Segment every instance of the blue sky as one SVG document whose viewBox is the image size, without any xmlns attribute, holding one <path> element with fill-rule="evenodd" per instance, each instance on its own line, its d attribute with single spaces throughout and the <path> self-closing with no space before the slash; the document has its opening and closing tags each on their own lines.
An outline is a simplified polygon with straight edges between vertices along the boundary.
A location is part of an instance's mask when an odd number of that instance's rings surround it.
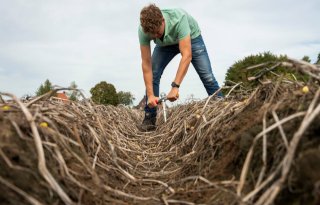
<svg viewBox="0 0 320 205">
<path fill-rule="evenodd" d="M 139 13 L 142 7 L 146 5 L 151 1 L 119 1 L 97 0 L 88 1 L 80 0 L 36 0 L 32 1 L 20 0 L 0 1 L 0 91 L 13 93 L 19 97 L 25 94 L 34 94 L 38 87 L 47 79 L 57 86 L 68 87 L 73 80 L 88 98 L 90 89 L 102 80 L 113 84 L 118 91 L 130 91 L 139 100 L 144 96 L 144 90 L 137 30 L 139 23 Z M 198 22 L 211 59 L 214 74 L 220 84 L 223 84 L 226 71 L 234 62 L 243 58 L 248 55 L 266 51 L 270 51 L 275 54 L 286 54 L 290 57 L 300 59 L 305 55 L 309 56 L 314 63 L 320 51 L 320 0 L 299 1 L 295 0 L 224 0 L 205 0 L 201 1 L 187 0 L 163 0 L 153 2 L 161 8 L 183 8 L 193 16 Z M 180 94 L 182 102 L 192 94 L 197 98 L 202 99 L 206 97 L 206 92 L 194 69 L 191 65 L 187 74 L 181 86 Z M 176 56 L 166 69 L 161 80 L 161 92 L 168 92 L 177 69 L 180 57 Z"/>
</svg>

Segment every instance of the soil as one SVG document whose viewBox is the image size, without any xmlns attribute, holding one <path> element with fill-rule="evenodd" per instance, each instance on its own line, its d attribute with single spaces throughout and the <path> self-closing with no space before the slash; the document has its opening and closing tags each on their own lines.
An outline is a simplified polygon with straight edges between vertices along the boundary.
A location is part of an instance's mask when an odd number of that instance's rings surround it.
<svg viewBox="0 0 320 205">
<path fill-rule="evenodd" d="M 241 98 L 213 99 L 206 105 L 206 101 L 194 102 L 172 108 L 168 112 L 168 120 L 165 124 L 159 114 L 158 128 L 151 132 L 141 132 L 138 128 L 144 114 L 140 111 L 123 107 L 101 106 L 73 103 L 67 104 L 48 101 L 41 101 L 28 108 L 34 117 L 43 145 L 47 168 L 61 188 L 74 203 L 81 204 L 240 204 L 241 198 L 255 189 L 259 176 L 264 165 L 262 160 L 263 152 L 262 139 L 257 140 L 244 186 L 240 196 L 236 195 L 246 157 L 257 135 L 264 130 L 264 119 L 266 128 L 275 123 L 274 111 L 280 120 L 296 113 L 306 111 L 314 98 L 318 88 L 317 86 L 310 86 L 310 92 L 305 95 L 297 85 L 282 85 L 278 88 L 272 84 L 261 86 L 256 93 Z M 0 204 L 29 204 L 28 197 L 32 197 L 43 204 L 62 204 L 66 203 L 44 177 L 38 166 L 39 154 L 36 149 L 34 134 L 31 125 L 18 105 L 12 103 L 9 110 L 0 110 L 0 184 Z M 296 151 L 287 177 L 273 204 L 320 204 L 320 118 L 318 114 L 304 132 Z M 267 133 L 267 159 L 264 180 L 274 172 L 287 154 L 287 149 L 279 128 Z M 284 123 L 282 129 L 289 144 L 302 123 L 303 115 Z M 245 204 L 255 204 L 258 200 L 280 176 L 280 172 L 257 194 Z M 39 125 L 44 121 L 48 123 L 48 127 Z M 316 105 L 320 103 L 318 98 Z"/>
</svg>

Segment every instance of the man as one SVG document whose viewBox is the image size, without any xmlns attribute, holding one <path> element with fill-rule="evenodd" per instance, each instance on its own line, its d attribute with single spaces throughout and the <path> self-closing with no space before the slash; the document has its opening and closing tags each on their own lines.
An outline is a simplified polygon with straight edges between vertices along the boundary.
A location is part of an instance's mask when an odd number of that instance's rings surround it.
<svg viewBox="0 0 320 205">
<path fill-rule="evenodd" d="M 205 45 L 203 41 L 199 27 L 195 19 L 182 9 L 170 9 L 160 10 L 155 4 L 151 4 L 142 9 L 140 15 L 140 25 L 138 30 L 141 54 L 143 75 L 146 88 L 146 97 L 145 116 L 141 128 L 146 131 L 155 129 L 157 110 L 156 108 L 159 95 L 160 78 L 165 68 L 172 59 L 179 53 L 181 53 L 181 58 L 176 75 L 171 85 L 172 87 L 167 96 L 167 100 L 174 101 L 178 98 L 179 89 L 185 75 L 186 75 L 190 62 L 193 64 L 209 96 L 220 88 L 212 72 L 211 64 L 207 52 Z M 150 41 L 153 40 L 156 45 L 151 57 Z M 220 92 L 217 96 L 221 96 Z"/>
</svg>

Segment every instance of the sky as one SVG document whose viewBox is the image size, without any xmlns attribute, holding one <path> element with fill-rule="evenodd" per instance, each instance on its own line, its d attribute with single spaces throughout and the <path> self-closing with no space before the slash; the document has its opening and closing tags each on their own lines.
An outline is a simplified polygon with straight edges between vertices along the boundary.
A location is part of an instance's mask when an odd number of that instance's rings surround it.
<svg viewBox="0 0 320 205">
<path fill-rule="evenodd" d="M 114 85 L 117 91 L 131 92 L 136 99 L 135 104 L 142 98 L 145 93 L 137 29 L 139 25 L 139 15 L 142 8 L 150 3 L 154 3 L 161 8 L 183 8 L 197 20 L 211 61 L 213 72 L 219 84 L 223 85 L 226 72 L 231 65 L 249 55 L 270 51 L 276 55 L 285 54 L 293 58 L 300 59 L 307 54 L 314 63 L 320 51 L 320 0 L 205 0 L 197 1 L 193 0 L 129 1 L 120 0 L 116 1 L 104 0 L 35 0 L 31 1 L 23 0 L 0 0 L 0 92 L 8 92 L 20 97 L 26 94 L 33 95 L 42 83 L 48 78 L 55 86 L 68 87 L 73 80 L 86 97 L 91 97 L 90 89 L 100 82 L 105 81 Z M 192 96 L 198 99 L 206 98 L 207 94 L 194 68 L 190 65 L 188 72 L 180 87 L 180 99 L 177 103 L 182 103 Z M 161 79 L 160 92 L 168 93 L 177 70 L 181 55 L 177 55 L 166 68 Z"/>
</svg>

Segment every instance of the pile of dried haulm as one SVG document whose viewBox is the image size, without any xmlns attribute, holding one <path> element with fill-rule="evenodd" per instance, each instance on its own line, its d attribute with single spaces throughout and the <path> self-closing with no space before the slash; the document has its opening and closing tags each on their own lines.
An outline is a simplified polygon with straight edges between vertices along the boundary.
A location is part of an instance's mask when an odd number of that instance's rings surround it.
<svg viewBox="0 0 320 205">
<path fill-rule="evenodd" d="M 311 204 L 320 204 L 320 90 L 319 86 L 320 70 L 318 66 L 294 60 L 281 63 L 291 69 L 296 69 L 310 76 L 310 80 L 307 84 L 281 77 L 278 80 L 262 84 L 252 91 L 241 89 L 241 83 L 230 87 L 225 99 L 217 98 L 213 95 L 201 101 L 193 101 L 168 109 L 168 118 L 165 123 L 162 115 L 158 115 L 157 130 L 150 132 L 141 132 L 139 126 L 143 117 L 142 111 L 121 106 L 108 106 L 96 105 L 85 99 L 80 102 L 62 102 L 51 99 L 49 93 L 24 103 L 13 95 L 0 92 L 0 204 L 144 204 L 294 204 L 298 203 Z M 259 66 L 255 69 L 263 69 L 263 65 Z"/>
</svg>

